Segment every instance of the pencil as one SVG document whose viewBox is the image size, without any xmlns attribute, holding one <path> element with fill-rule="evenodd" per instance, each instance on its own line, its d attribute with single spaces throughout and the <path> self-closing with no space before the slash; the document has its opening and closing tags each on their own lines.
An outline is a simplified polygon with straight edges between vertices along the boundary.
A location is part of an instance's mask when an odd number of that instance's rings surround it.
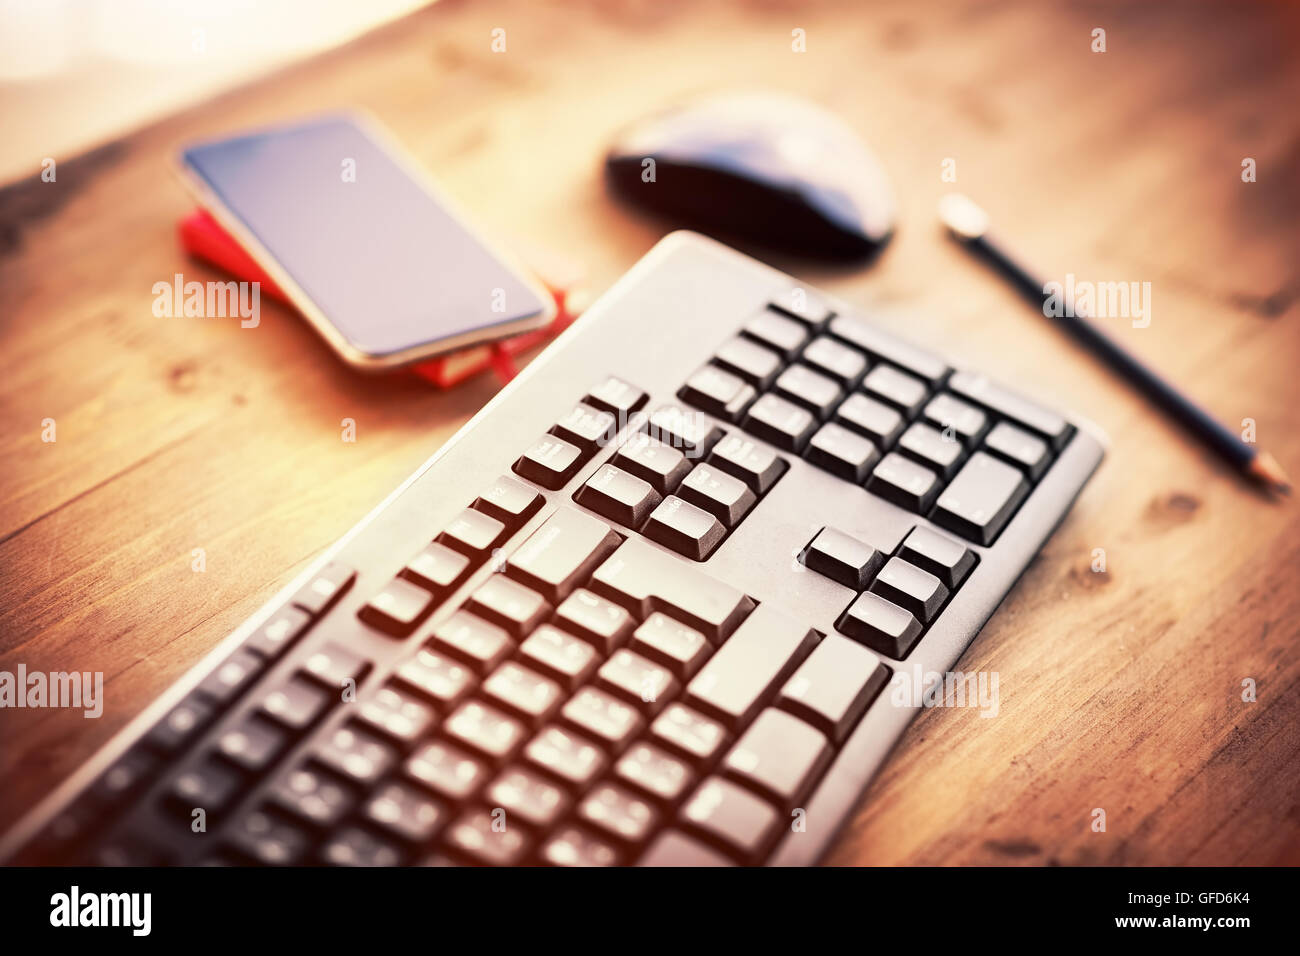
<svg viewBox="0 0 1300 956">
<path fill-rule="evenodd" d="M 1060 315 L 1049 315 L 1043 308 L 1046 283 L 1007 249 L 991 231 L 988 213 L 964 195 L 952 193 L 940 201 L 939 216 L 953 237 L 991 264 L 1037 305 L 1039 309 L 1109 365 L 1122 377 L 1238 471 L 1275 493 L 1289 494 L 1291 487 L 1289 479 L 1275 458 L 1243 440 L 1156 372 L 1122 347 L 1076 308 L 1060 310 Z"/>
</svg>

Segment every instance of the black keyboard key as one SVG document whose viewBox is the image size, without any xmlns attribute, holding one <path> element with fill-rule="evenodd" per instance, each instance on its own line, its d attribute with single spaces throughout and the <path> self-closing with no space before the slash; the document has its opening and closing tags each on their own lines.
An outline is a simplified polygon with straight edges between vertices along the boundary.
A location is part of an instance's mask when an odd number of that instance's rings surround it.
<svg viewBox="0 0 1300 956">
<path fill-rule="evenodd" d="M 170 799 L 183 816 L 190 818 L 194 809 L 202 809 L 207 814 L 218 814 L 232 803 L 243 786 L 243 780 L 235 770 L 210 758 L 179 775 L 173 782 L 170 791 Z"/>
<path fill-rule="evenodd" d="M 706 845 L 675 830 L 669 830 L 664 832 L 652 842 L 638 862 L 637 866 L 650 867 L 712 867 L 735 866 L 734 862 Z"/>
<path fill-rule="evenodd" d="M 292 606 L 285 606 L 277 611 L 244 641 L 243 647 L 271 660 L 276 658 L 304 634 L 312 618 L 306 610 Z"/>
<path fill-rule="evenodd" d="M 313 652 L 303 664 L 303 673 L 322 684 L 337 691 L 343 688 L 346 684 L 359 682 L 370 669 L 370 662 L 336 642 L 328 642 Z"/>
<path fill-rule="evenodd" d="M 749 339 L 737 336 L 720 347 L 714 358 L 714 362 L 726 370 L 740 377 L 759 390 L 767 390 L 779 373 L 783 363 L 780 355 L 770 349 L 760 345 Z"/>
<path fill-rule="evenodd" d="M 542 863 L 553 866 L 607 867 L 619 865 L 623 859 L 616 847 L 578 827 L 565 826 L 548 838 L 538 852 Z"/>
<path fill-rule="evenodd" d="M 593 645 L 602 657 L 625 643 L 635 627 L 635 622 L 625 608 L 585 589 L 577 589 L 556 609 L 555 624 Z"/>
<path fill-rule="evenodd" d="M 630 650 L 620 648 L 597 671 L 597 684 L 604 689 L 630 703 L 649 716 L 657 713 L 678 690 L 678 685 L 670 670 Z"/>
<path fill-rule="evenodd" d="M 777 379 L 774 388 L 777 393 L 812 412 L 820 419 L 826 419 L 844 395 L 837 382 L 805 365 L 797 363 L 785 369 Z"/>
<path fill-rule="evenodd" d="M 416 697 L 396 686 L 389 685 L 369 693 L 360 703 L 357 720 L 371 730 L 382 734 L 403 747 L 412 745 L 431 730 L 436 723 L 437 717 L 433 708 Z"/>
<path fill-rule="evenodd" d="M 435 628 L 431 642 L 432 648 L 436 653 L 444 652 L 471 666 L 480 673 L 486 673 L 494 668 L 511 653 L 514 646 L 506 630 L 464 610 L 459 610 Z"/>
<path fill-rule="evenodd" d="M 392 580 L 361 609 L 359 616 L 366 624 L 391 636 L 402 637 L 407 636 L 434 606 L 434 596 L 424 588 L 401 577 Z"/>
<path fill-rule="evenodd" d="M 595 687 L 587 686 L 580 689 L 564 706 L 561 712 L 562 720 L 576 731 L 599 743 L 611 752 L 616 753 L 624 749 L 644 726 L 644 722 L 634 707 Z"/>
<path fill-rule="evenodd" d="M 693 374 L 678 392 L 678 396 L 681 400 L 701 409 L 715 417 L 734 422 L 741 416 L 757 395 L 757 391 L 740 377 L 714 365 L 705 365 Z"/>
<path fill-rule="evenodd" d="M 787 813 L 806 796 L 829 764 L 833 753 L 826 737 L 818 730 L 794 716 L 778 709 L 768 709 L 761 713 L 724 759 L 721 769 L 726 775 L 770 800 Z"/>
<path fill-rule="evenodd" d="M 802 323 L 770 309 L 765 309 L 747 322 L 743 330 L 745 336 L 779 353 L 784 360 L 792 359 L 806 342 L 809 336 L 807 327 Z"/>
<path fill-rule="evenodd" d="M 711 513 L 728 528 L 734 528 L 756 503 L 755 493 L 742 480 L 710 465 L 698 464 L 684 480 L 678 490 L 678 497 Z"/>
<path fill-rule="evenodd" d="M 693 560 L 700 561 L 706 559 L 721 542 L 727 530 L 714 516 L 674 495 L 669 495 L 652 513 L 641 531 L 649 538 Z"/>
<path fill-rule="evenodd" d="M 301 820 L 318 827 L 327 828 L 335 826 L 350 812 L 356 801 L 355 792 L 340 779 L 320 768 L 309 766 L 292 771 L 275 784 L 268 795 L 275 806 Z"/>
<path fill-rule="evenodd" d="M 889 365 L 882 364 L 877 366 L 863 379 L 862 388 L 870 396 L 890 404 L 910 418 L 918 411 L 927 398 L 928 392 L 924 382 Z"/>
<path fill-rule="evenodd" d="M 241 649 L 236 651 L 202 680 L 196 689 L 199 694 L 221 707 L 229 704 L 251 685 L 267 662 L 264 658 L 245 649 Z"/>
<path fill-rule="evenodd" d="M 640 742 L 631 746 L 616 763 L 614 772 L 623 783 L 664 804 L 676 804 L 695 782 L 695 773 L 688 763 L 652 744 Z"/>
<path fill-rule="evenodd" d="M 801 287 L 792 287 L 774 298 L 769 306 L 815 328 L 819 328 L 829 321 L 833 314 L 829 305 L 819 296 Z"/>
<path fill-rule="evenodd" d="M 369 824 L 391 836 L 408 843 L 423 844 L 432 839 L 449 820 L 449 813 L 446 807 L 422 789 L 402 782 L 398 781 L 384 784 L 372 794 L 363 807 L 362 816 Z"/>
<path fill-rule="evenodd" d="M 940 525 L 981 545 L 991 545 L 1029 492 L 1029 486 L 1019 470 L 983 452 L 976 452 L 939 497 L 930 518 Z"/>
<path fill-rule="evenodd" d="M 649 400 L 646 392 L 618 378 L 610 376 L 592 388 L 585 398 L 588 404 L 618 416 L 620 423 L 626 422 L 628 416 L 642 407 Z"/>
<path fill-rule="evenodd" d="M 472 864 L 487 866 L 510 866 L 522 863 L 528 851 L 531 842 L 525 835 L 522 827 L 500 826 L 498 813 L 484 809 L 475 809 L 466 812 L 451 825 L 443 837 L 448 850 Z"/>
<path fill-rule="evenodd" d="M 599 662 L 599 655 L 592 645 L 550 624 L 543 624 L 519 646 L 519 654 L 525 663 L 560 682 L 561 686 L 570 691 L 586 681 L 594 672 Z M 616 609 L 626 615 L 620 607 Z"/>
<path fill-rule="evenodd" d="M 360 785 L 371 785 L 383 777 L 398 761 L 398 751 L 384 740 L 365 730 L 358 724 L 350 723 L 333 730 L 314 750 L 314 758 L 321 764 L 350 782 Z"/>
<path fill-rule="evenodd" d="M 1074 430 L 1061 416 L 988 379 L 984 376 L 973 372 L 959 371 L 952 375 L 948 387 L 959 396 L 984 406 L 1045 437 L 1056 451 L 1062 448 Z"/>
<path fill-rule="evenodd" d="M 293 732 L 304 731 L 323 715 L 333 702 L 341 700 L 341 695 L 324 690 L 300 678 L 292 678 L 279 688 L 268 693 L 261 705 L 261 712 Z"/>
<path fill-rule="evenodd" d="M 924 418 L 942 433 L 968 444 L 975 442 L 982 436 L 989 426 L 989 418 L 983 411 L 946 393 L 940 393 L 930 400 L 923 412 Z"/>
<path fill-rule="evenodd" d="M 663 610 L 704 632 L 714 644 L 720 643 L 730 635 L 755 606 L 752 600 L 732 586 L 722 583 L 635 537 L 624 542 L 593 574 L 591 588 L 626 607 L 642 620 L 655 610 Z"/>
<path fill-rule="evenodd" d="M 427 589 L 436 597 L 444 597 L 459 583 L 469 570 L 470 564 L 469 557 L 439 542 L 433 542 L 426 547 L 408 563 L 402 572 L 403 576 Z"/>
<path fill-rule="evenodd" d="M 144 789 L 162 763 L 156 756 L 136 747 L 125 754 L 109 767 L 90 787 L 91 798 L 101 807 L 115 808 Z"/>
<path fill-rule="evenodd" d="M 626 846 L 636 846 L 645 842 L 656 829 L 659 819 L 659 813 L 652 803 L 641 796 L 615 783 L 606 782 L 598 785 L 581 800 L 575 810 L 577 819 L 608 838 L 618 841 Z"/>
<path fill-rule="evenodd" d="M 477 793 L 488 782 L 490 770 L 484 762 L 463 750 L 444 741 L 433 741 L 418 748 L 405 763 L 403 771 L 410 779 L 453 802 L 462 802 Z"/>
<path fill-rule="evenodd" d="M 647 482 L 661 495 L 671 493 L 690 470 L 691 464 L 682 451 L 655 439 L 642 431 L 630 436 L 613 457 L 611 464 Z"/>
<path fill-rule="evenodd" d="M 551 428 L 551 433 L 580 448 L 585 454 L 589 454 L 606 445 L 612 440 L 618 429 L 616 418 L 610 412 L 595 408 L 584 403 L 579 403 Z"/>
<path fill-rule="evenodd" d="M 538 828 L 548 828 L 556 824 L 569 808 L 571 801 L 566 791 L 530 769 L 519 767 L 510 767 L 495 779 L 486 792 L 484 798 L 491 806 L 503 808 L 506 812 L 506 823 L 508 827 L 513 819 L 521 820 L 527 825 Z"/>
<path fill-rule="evenodd" d="M 483 561 L 491 550 L 505 538 L 505 527 L 502 522 L 480 511 L 467 507 L 436 537 L 439 542 L 467 556 L 473 561 Z"/>
<path fill-rule="evenodd" d="M 573 508 L 561 507 L 531 534 L 509 559 L 505 570 L 508 576 L 541 593 L 553 604 L 564 598 L 603 560 L 618 546 L 620 538 L 606 523 Z"/>
<path fill-rule="evenodd" d="M 488 701 L 527 723 L 535 725 L 550 717 L 560 705 L 564 695 L 561 686 L 554 681 L 513 661 L 506 661 L 483 682 L 481 692 Z"/>
<path fill-rule="evenodd" d="M 330 607 L 351 587 L 356 577 L 355 570 L 337 562 L 331 562 L 315 574 L 297 593 L 290 602 L 315 616 L 320 615 Z"/>
<path fill-rule="evenodd" d="M 289 742 L 290 734 L 276 725 L 253 716 L 239 726 L 227 730 L 221 734 L 216 743 L 218 753 L 233 764 L 250 773 L 259 774 L 266 770 L 280 755 Z"/>
<path fill-rule="evenodd" d="M 524 757 L 531 764 L 576 790 L 585 790 L 605 769 L 608 761 L 601 748 L 588 738 L 563 727 L 551 726 L 541 731 L 529 742 L 524 751 Z"/>
<path fill-rule="evenodd" d="M 1037 481 L 1046 470 L 1051 460 L 1051 453 L 1046 443 L 1035 436 L 1006 422 L 1002 422 L 995 426 L 984 439 L 984 447 L 1002 459 L 1020 468 L 1031 481 Z"/>
<path fill-rule="evenodd" d="M 806 624 L 786 616 L 769 603 L 757 607 L 687 685 L 687 703 L 735 730 L 749 723 L 774 695 L 777 689 L 816 644 L 817 636 Z"/>
<path fill-rule="evenodd" d="M 166 755 L 175 754 L 189 744 L 216 714 L 216 708 L 196 694 L 191 694 L 179 703 L 151 728 L 145 738 L 145 745 Z"/>
<path fill-rule="evenodd" d="M 320 849 L 321 861 L 329 865 L 353 867 L 392 867 L 400 864 L 403 858 L 400 849 L 387 841 L 358 827 L 349 826 L 331 835 Z"/>
<path fill-rule="evenodd" d="M 900 547 L 899 556 L 909 563 L 929 572 L 939 578 L 949 590 L 956 590 L 976 563 L 976 556 L 962 544 L 923 526 L 918 526 L 909 534 Z"/>
<path fill-rule="evenodd" d="M 443 732 L 453 743 L 476 752 L 494 761 L 502 761 L 511 757 L 526 740 L 526 729 L 524 725 L 498 708 L 476 700 L 470 700 L 459 707 L 444 723 Z"/>
<path fill-rule="evenodd" d="M 743 424 L 744 429 L 759 438 L 786 451 L 800 452 L 816 429 L 819 422 L 812 412 L 773 393 L 763 394 L 752 406 Z"/>
<path fill-rule="evenodd" d="M 741 863 L 756 864 L 765 856 L 782 829 L 782 817 L 769 803 L 729 780 L 712 776 L 702 783 L 685 804 L 680 815 L 681 823 L 703 839 L 737 858 Z"/>
<path fill-rule="evenodd" d="M 950 369 L 941 358 L 898 339 L 881 330 L 854 317 L 846 316 L 837 316 L 831 320 L 829 327 L 830 334 L 866 352 L 874 358 L 887 361 L 922 379 L 931 386 L 937 386 L 948 374 Z"/>
<path fill-rule="evenodd" d="M 844 387 L 853 387 L 860 379 L 867 369 L 867 361 L 864 355 L 855 348 L 851 348 L 828 336 L 820 336 L 807 346 L 801 356 L 801 361 L 815 370 L 835 380 Z"/>
<path fill-rule="evenodd" d="M 551 490 L 557 490 L 565 485 L 586 462 L 580 447 L 555 436 L 547 435 L 541 438 L 513 464 L 513 470 L 523 477 Z"/>
<path fill-rule="evenodd" d="M 711 653 L 712 647 L 703 633 L 656 610 L 633 633 L 631 647 L 640 654 L 667 667 L 680 679 L 687 679 L 695 673 Z"/>
<path fill-rule="evenodd" d="M 856 591 L 864 590 L 872 577 L 884 562 L 884 556 L 875 548 L 834 528 L 822 528 L 798 558 L 804 566 Z"/>
<path fill-rule="evenodd" d="M 776 704 L 817 728 L 837 745 L 847 738 L 873 699 L 878 695 L 889 679 L 889 670 L 870 650 L 836 633 L 825 637 L 783 687 Z"/>
<path fill-rule="evenodd" d="M 907 610 L 923 624 L 928 624 L 935 618 L 949 594 L 947 587 L 936 576 L 897 557 L 892 557 L 879 572 L 870 589 L 892 603 Z"/>
<path fill-rule="evenodd" d="M 866 479 L 872 468 L 880 459 L 880 454 L 875 445 L 868 439 L 835 422 L 826 422 L 812 437 L 804 454 L 805 459 L 811 463 L 855 484 L 860 484 Z"/>
<path fill-rule="evenodd" d="M 772 450 L 739 433 L 733 433 L 720 440 L 708 457 L 709 463 L 743 481 L 758 495 L 762 495 L 775 484 L 788 467 L 786 462 Z"/>
<path fill-rule="evenodd" d="M 476 683 L 474 675 L 470 668 L 446 655 L 429 648 L 421 648 L 414 656 L 400 665 L 394 676 L 399 680 L 447 710 L 459 702 L 471 692 Z M 487 650 L 481 645 L 474 646 L 467 651 L 471 657 L 480 653 L 486 653 L 489 660 L 499 655 L 503 658 L 510 648 L 496 641 Z M 468 638 L 462 644 L 470 644 Z M 453 625 L 452 634 L 458 625 Z"/>
<path fill-rule="evenodd" d="M 646 425 L 646 433 L 657 440 L 681 451 L 688 458 L 695 459 L 704 457 L 724 435 L 724 431 L 701 413 L 674 405 L 666 405 L 658 408 L 651 414 Z"/>
<path fill-rule="evenodd" d="M 649 482 L 607 463 L 600 467 L 576 493 L 575 498 L 579 504 L 611 520 L 632 528 L 638 527 L 663 498 Z"/>
<path fill-rule="evenodd" d="M 938 476 L 931 470 L 895 452 L 887 453 L 874 470 L 866 486 L 868 490 L 884 499 L 915 512 L 926 512 L 937 496 L 940 486 Z"/>
<path fill-rule="evenodd" d="M 512 532 L 528 521 L 544 504 L 545 498 L 540 493 L 512 476 L 501 474 L 485 492 L 472 503 L 472 507 L 487 514 L 501 522 Z"/>
<path fill-rule="evenodd" d="M 957 438 L 944 438 L 943 433 L 924 423 L 918 422 L 911 425 L 898 441 L 898 451 L 936 472 L 944 479 L 950 478 L 956 471 L 965 457 L 965 448 Z"/>
<path fill-rule="evenodd" d="M 906 423 L 902 415 L 894 408 L 860 393 L 855 393 L 848 396 L 835 411 L 834 421 L 870 439 L 880 448 L 888 448 L 901 433 Z"/>
<path fill-rule="evenodd" d="M 255 810 L 243 816 L 225 835 L 230 849 L 260 866 L 286 866 L 298 864 L 310 848 L 311 839 L 306 831 L 263 810 Z"/>
<path fill-rule="evenodd" d="M 868 590 L 859 595 L 836 623 L 837 629 L 855 640 L 880 653 L 899 660 L 907 655 L 921 635 L 922 626 L 911 613 Z"/>
<path fill-rule="evenodd" d="M 493 574 L 476 590 L 472 593 L 467 603 L 467 609 L 478 616 L 504 628 L 517 638 L 531 631 L 550 615 L 551 607 L 539 593 L 501 574 Z"/>
</svg>

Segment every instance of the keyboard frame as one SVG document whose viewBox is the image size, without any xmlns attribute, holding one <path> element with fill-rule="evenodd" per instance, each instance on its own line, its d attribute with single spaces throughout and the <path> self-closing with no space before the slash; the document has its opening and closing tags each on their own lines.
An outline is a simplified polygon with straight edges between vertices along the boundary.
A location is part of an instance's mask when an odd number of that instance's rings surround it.
<svg viewBox="0 0 1300 956">
<path fill-rule="evenodd" d="M 330 561 L 342 560 L 360 570 L 357 581 L 327 616 L 351 617 L 362 652 L 378 662 L 358 688 L 374 688 L 492 573 L 490 565 L 473 573 L 406 639 L 392 639 L 357 622 L 356 611 L 450 520 L 605 375 L 613 374 L 650 392 L 649 409 L 672 402 L 680 385 L 757 310 L 798 281 L 711 239 L 681 230 L 665 237 L 560 337 L 373 510 L 142 711 L 0 838 L 0 863 L 5 863 L 149 730 Z M 825 512 L 822 523 L 853 534 L 858 525 L 837 523 L 834 508 L 792 500 L 800 492 L 813 502 L 866 498 L 873 532 L 862 539 L 888 552 L 917 524 L 925 523 L 951 538 L 956 535 L 778 449 L 791 467 L 762 502 L 705 562 L 681 561 L 742 589 L 759 601 L 775 601 L 826 635 L 854 592 L 808 570 L 793 571 L 794 557 L 818 529 L 808 518 L 813 506 Z M 980 561 L 910 654 L 900 662 L 881 657 L 893 669 L 949 672 L 1067 512 L 1104 455 L 1105 438 L 1097 427 L 1075 415 L 1064 416 L 1077 430 L 990 548 L 966 542 Z M 807 828 L 783 835 L 766 861 L 768 865 L 807 865 L 821 860 L 875 774 L 920 708 L 888 706 L 888 683 L 842 747 L 804 806 Z M 168 781 L 251 709 L 257 692 L 295 671 L 313 643 L 314 629 L 275 662 L 159 775 Z M 601 450 L 559 491 L 537 488 L 547 501 L 502 547 L 512 552 L 561 505 L 586 511 L 573 500 L 573 492 L 614 454 L 616 442 Z M 278 775 L 345 718 L 347 708 L 336 708 L 236 802 L 236 807 L 253 807 Z M 835 312 L 863 315 L 864 310 L 817 291 Z M 751 537 L 768 540 L 779 531 L 784 535 L 778 548 L 755 553 Z M 157 780 L 118 821 L 154 799 Z M 407 502 L 420 508 L 420 529 L 412 531 Z M 757 593 L 755 585 L 784 581 L 790 586 Z M 684 341 L 678 358 L 668 357 L 678 331 Z M 653 341 L 644 322 L 656 321 Z M 629 351 L 628 340 L 646 346 Z M 636 533 L 611 523 L 623 535 Z"/>
</svg>

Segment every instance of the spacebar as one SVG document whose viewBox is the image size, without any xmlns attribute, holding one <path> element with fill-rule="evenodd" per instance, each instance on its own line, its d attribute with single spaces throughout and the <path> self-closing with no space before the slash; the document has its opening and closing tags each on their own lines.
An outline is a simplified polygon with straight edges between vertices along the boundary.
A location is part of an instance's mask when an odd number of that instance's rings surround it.
<svg viewBox="0 0 1300 956">
<path fill-rule="evenodd" d="M 704 632 L 713 644 L 719 644 L 733 632 L 756 605 L 742 592 L 709 576 L 676 556 L 660 550 L 639 538 L 629 538 L 595 570 L 591 583 L 591 589 L 627 608 L 642 619 L 653 611 L 662 611 Z"/>
</svg>

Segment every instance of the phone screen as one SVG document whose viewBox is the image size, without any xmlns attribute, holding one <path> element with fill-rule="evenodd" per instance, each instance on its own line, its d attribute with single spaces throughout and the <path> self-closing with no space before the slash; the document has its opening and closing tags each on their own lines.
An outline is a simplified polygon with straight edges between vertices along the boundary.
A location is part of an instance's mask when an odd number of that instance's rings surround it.
<svg viewBox="0 0 1300 956">
<path fill-rule="evenodd" d="M 486 329 L 475 341 L 492 337 L 492 328 L 544 316 L 548 307 L 536 287 L 493 254 L 354 118 L 341 116 L 194 146 L 184 151 L 182 160 L 269 254 L 346 341 L 365 356 L 384 357 Z"/>
</svg>

